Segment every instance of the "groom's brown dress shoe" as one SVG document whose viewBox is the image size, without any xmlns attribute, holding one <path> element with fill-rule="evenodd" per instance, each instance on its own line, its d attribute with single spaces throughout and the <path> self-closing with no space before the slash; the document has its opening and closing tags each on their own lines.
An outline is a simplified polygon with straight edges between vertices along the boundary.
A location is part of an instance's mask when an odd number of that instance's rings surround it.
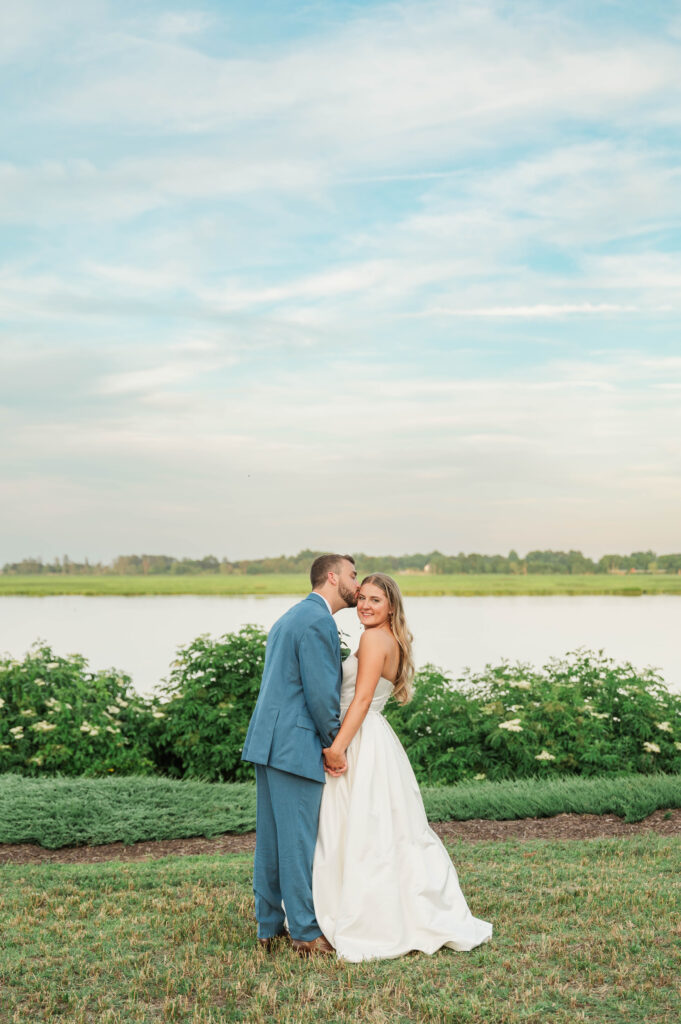
<svg viewBox="0 0 681 1024">
<path fill-rule="evenodd" d="M 273 951 L 272 950 L 279 939 L 290 940 L 290 935 L 286 930 L 274 936 L 266 938 L 258 938 L 258 944 L 267 952 Z"/>
<path fill-rule="evenodd" d="M 322 934 L 316 938 L 310 941 L 298 940 L 293 939 L 292 942 L 293 949 L 302 957 L 308 957 L 318 955 L 327 955 L 332 954 L 336 951 Z"/>
</svg>

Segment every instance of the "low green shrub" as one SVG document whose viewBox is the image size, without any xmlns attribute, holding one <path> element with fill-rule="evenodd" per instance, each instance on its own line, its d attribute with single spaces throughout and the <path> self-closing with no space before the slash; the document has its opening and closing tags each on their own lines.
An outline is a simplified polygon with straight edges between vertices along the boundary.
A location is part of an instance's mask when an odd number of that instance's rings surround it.
<svg viewBox="0 0 681 1024">
<path fill-rule="evenodd" d="M 391 702 L 385 713 L 407 750 L 418 780 L 425 783 L 445 784 L 467 779 L 503 779 L 572 774 L 595 776 L 626 773 L 681 772 L 681 695 L 671 694 L 655 670 L 636 671 L 629 663 L 619 664 L 599 653 L 580 650 L 560 659 L 551 659 L 540 671 L 526 664 L 506 662 L 478 673 L 468 672 L 456 682 L 431 665 L 418 672 L 413 702 L 401 708 Z"/>
<path fill-rule="evenodd" d="M 681 807 L 681 775 L 646 774 L 598 777 L 572 776 L 519 779 L 494 782 L 486 781 L 463 782 L 447 786 L 423 786 L 422 793 L 428 817 L 430 821 L 467 820 L 477 818 L 492 820 L 549 817 L 565 813 L 602 815 L 614 814 L 629 822 L 640 821 L 656 810 Z"/>
<path fill-rule="evenodd" d="M 157 710 L 133 690 L 130 677 L 114 670 L 91 672 L 84 656 L 75 654 L 59 658 L 48 645 L 38 643 L 33 646 L 23 661 L 0 659 L 0 772 L 18 772 L 28 775 L 55 773 L 92 776 L 115 772 L 143 774 L 154 770 L 149 738 L 150 724 Z"/>
<path fill-rule="evenodd" d="M 67 846 L 169 839 L 249 832 L 255 828 L 256 796 L 254 783 L 212 783 L 154 777 L 36 778 L 7 774 L 0 776 L 0 843 L 35 843 L 51 849 Z M 422 794 L 429 821 L 484 819 L 507 820 L 529 817 L 547 817 L 562 813 L 615 814 L 631 822 L 641 820 L 656 809 L 681 807 L 681 775 L 640 775 L 600 778 L 570 777 L 489 782 L 464 782 L 451 786 L 423 787 Z"/>
<path fill-rule="evenodd" d="M 50 849 L 79 845 L 97 845 L 114 842 L 132 843 L 144 840 L 159 840 L 246 832 L 255 828 L 255 783 L 219 784 L 188 780 L 178 781 L 160 777 L 52 778 L 38 779 L 6 774 L 0 776 L 0 843 L 35 843 Z"/>
</svg>

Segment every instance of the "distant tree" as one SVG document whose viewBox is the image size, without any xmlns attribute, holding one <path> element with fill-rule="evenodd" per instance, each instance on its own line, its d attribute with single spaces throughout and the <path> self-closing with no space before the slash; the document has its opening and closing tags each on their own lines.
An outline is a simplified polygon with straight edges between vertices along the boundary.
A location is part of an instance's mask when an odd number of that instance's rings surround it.
<svg viewBox="0 0 681 1024">
<path fill-rule="evenodd" d="M 642 571 L 651 570 L 656 560 L 656 554 L 652 551 L 649 550 L 644 552 L 633 552 L 630 557 L 631 563 L 631 567 L 637 570 Z"/>
<path fill-rule="evenodd" d="M 525 569 L 525 563 L 520 558 L 515 550 L 511 548 L 507 560 L 509 573 L 517 574 L 522 573 Z"/>
</svg>

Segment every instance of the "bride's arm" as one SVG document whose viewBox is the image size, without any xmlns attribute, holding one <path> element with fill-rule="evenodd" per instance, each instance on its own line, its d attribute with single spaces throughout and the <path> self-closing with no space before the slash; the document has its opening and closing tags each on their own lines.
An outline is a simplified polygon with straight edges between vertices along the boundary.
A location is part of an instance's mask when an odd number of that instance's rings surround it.
<svg viewBox="0 0 681 1024">
<path fill-rule="evenodd" d="M 355 694 L 339 730 L 330 747 L 323 751 L 326 763 L 332 769 L 344 761 L 347 748 L 362 724 L 370 706 L 384 666 L 386 653 L 385 644 L 380 635 L 367 631 L 362 635 L 358 650 L 358 670 Z"/>
</svg>

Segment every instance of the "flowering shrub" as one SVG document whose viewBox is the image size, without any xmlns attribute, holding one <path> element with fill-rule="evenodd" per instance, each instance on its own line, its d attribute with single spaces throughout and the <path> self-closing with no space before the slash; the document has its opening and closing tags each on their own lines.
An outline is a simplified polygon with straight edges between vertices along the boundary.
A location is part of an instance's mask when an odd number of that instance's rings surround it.
<svg viewBox="0 0 681 1024">
<path fill-rule="evenodd" d="M 198 778 L 210 781 L 238 781 L 253 777 L 253 767 L 240 760 L 248 725 L 258 694 L 264 663 L 266 633 L 254 626 L 245 626 L 236 633 L 226 634 L 214 641 L 205 634 L 179 650 L 165 690 L 166 701 L 158 706 L 156 713 L 165 716 L 156 721 L 153 735 L 157 761 L 161 769 L 175 777 Z"/>
<path fill-rule="evenodd" d="M 56 656 L 48 645 L 35 644 L 22 662 L 10 659 L 0 659 L 0 772 L 10 771 L 30 775 L 46 772 L 74 775 L 98 775 L 114 772 L 126 774 L 146 773 L 154 769 L 147 737 L 149 721 L 154 709 L 132 690 L 130 677 L 114 671 L 90 672 L 85 658 L 76 654 L 65 657 Z"/>
<path fill-rule="evenodd" d="M 653 670 L 640 671 L 592 652 L 578 651 L 562 659 L 553 659 L 541 669 L 505 662 L 476 674 L 469 672 L 455 682 L 431 665 L 418 672 L 413 702 L 403 707 L 390 702 L 385 713 L 403 742 L 420 782 L 442 784 L 471 779 L 499 779 L 572 774 L 595 776 L 628 773 L 681 772 L 681 695 L 672 694 Z M 47 645 L 35 645 L 23 661 L 0 660 L 0 772 L 82 775 L 161 773 L 181 778 L 199 778 L 212 781 L 241 781 L 252 777 L 252 767 L 239 759 L 263 671 L 266 634 L 255 626 L 212 640 L 205 634 L 179 650 L 162 697 L 145 700 L 133 691 L 129 677 L 114 671 L 91 673 L 83 656 L 56 657 Z"/>
<path fill-rule="evenodd" d="M 670 693 L 655 670 L 636 671 L 629 663 L 619 664 L 599 653 L 579 650 L 562 659 L 553 659 L 539 671 L 527 665 L 503 663 L 477 674 L 468 672 L 456 682 L 430 665 L 418 672 L 413 702 L 401 708 L 391 702 L 385 713 L 405 746 L 420 782 L 451 783 L 465 779 L 521 778 L 536 775 L 600 775 L 639 772 L 681 772 L 681 696 Z"/>
</svg>

